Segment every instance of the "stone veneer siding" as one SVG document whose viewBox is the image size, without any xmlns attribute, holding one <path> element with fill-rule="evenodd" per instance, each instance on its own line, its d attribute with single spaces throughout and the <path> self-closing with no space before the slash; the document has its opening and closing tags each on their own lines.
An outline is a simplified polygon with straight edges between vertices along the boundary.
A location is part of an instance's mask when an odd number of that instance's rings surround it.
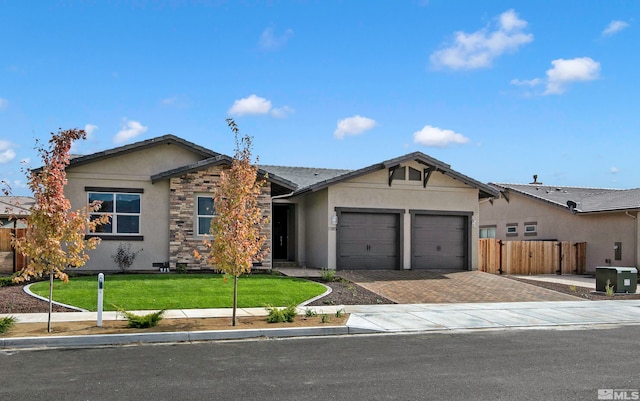
<svg viewBox="0 0 640 401">
<path fill-rule="evenodd" d="M 205 237 L 196 235 L 196 195 L 213 194 L 219 185 L 220 173 L 224 167 L 216 166 L 204 170 L 186 174 L 180 177 L 170 179 L 170 207 L 169 226 L 170 232 L 169 255 L 170 268 L 175 269 L 178 264 L 185 264 L 189 270 L 197 270 L 212 269 L 206 265 L 205 257 L 201 260 L 196 259 L 192 253 L 196 250 L 204 256 L 208 250 L 202 241 Z M 262 193 L 259 198 L 259 206 L 264 217 L 268 217 L 268 223 L 262 228 L 261 233 L 266 239 L 263 248 L 270 248 L 271 240 L 271 207 L 270 184 L 263 185 Z M 261 263 L 260 269 L 271 269 L 271 250 Z"/>
</svg>

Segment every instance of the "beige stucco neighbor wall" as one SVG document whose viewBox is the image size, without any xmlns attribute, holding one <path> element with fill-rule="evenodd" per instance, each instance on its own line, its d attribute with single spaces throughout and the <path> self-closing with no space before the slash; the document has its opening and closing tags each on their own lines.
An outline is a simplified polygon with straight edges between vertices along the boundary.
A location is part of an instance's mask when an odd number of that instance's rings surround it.
<svg viewBox="0 0 640 401">
<path fill-rule="evenodd" d="M 637 266 L 638 246 L 637 240 L 638 224 L 637 214 L 630 216 L 623 213 L 574 214 L 566 209 L 545 204 L 511 192 L 508 204 L 504 198 L 495 199 L 492 205 L 488 200 L 480 202 L 480 226 L 496 226 L 496 238 L 504 240 L 552 240 L 582 242 L 587 242 L 586 271 L 594 272 L 596 266 Z M 537 222 L 537 236 L 524 236 L 524 223 Z M 517 224 L 519 235 L 507 237 L 506 230 L 507 224 Z M 614 245 L 617 241 L 622 243 L 622 260 L 615 260 Z M 610 263 L 605 262 L 610 258 Z"/>
<path fill-rule="evenodd" d="M 358 208 L 397 209 L 405 210 L 403 217 L 404 223 L 403 242 L 401 246 L 403 264 L 402 268 L 411 269 L 411 237 L 410 210 L 420 210 L 458 212 L 473 212 L 472 223 L 478 219 L 478 190 L 441 173 L 433 173 L 425 189 L 420 181 L 394 180 L 391 187 L 388 186 L 388 171 L 384 169 L 333 185 L 326 189 L 305 196 L 306 236 L 306 266 L 311 267 L 326 267 L 334 270 L 337 265 L 337 235 L 336 226 L 330 223 L 336 207 Z M 470 260 L 472 269 L 477 269 L 478 263 L 477 253 L 478 231 L 477 227 L 472 227 Z M 421 171 L 425 166 L 416 163 L 405 164 Z"/>
<path fill-rule="evenodd" d="M 199 260 L 193 256 L 196 249 L 200 254 L 204 255 L 209 251 L 202 241 L 207 237 L 198 235 L 196 227 L 197 212 L 196 208 L 197 202 L 196 197 L 200 195 L 213 195 L 219 184 L 222 166 L 215 166 L 207 169 L 187 174 L 170 180 L 169 257 L 170 268 L 174 268 L 179 264 L 184 264 L 189 270 L 211 269 L 206 263 L 206 258 Z M 263 217 L 269 219 L 271 215 L 270 185 L 263 186 L 259 202 Z M 269 248 L 271 243 L 271 227 L 268 223 L 263 226 L 261 234 L 266 238 L 264 248 Z M 271 253 L 269 252 L 262 262 L 262 268 L 271 269 Z"/>
<path fill-rule="evenodd" d="M 107 187 L 141 189 L 145 192 L 141 193 L 141 216 L 140 227 L 143 241 L 131 241 L 133 251 L 141 250 L 130 270 L 159 270 L 152 264 L 167 262 L 169 258 L 169 231 L 168 227 L 169 213 L 169 186 L 167 181 L 151 184 L 150 175 L 195 162 L 201 158 L 179 146 L 164 144 L 157 146 L 115 156 L 83 165 L 68 168 L 67 174 L 68 182 L 64 193 L 70 201 L 73 209 L 84 207 L 89 199 L 84 187 Z M 94 271 L 119 271 L 112 258 L 119 244 L 129 241 L 104 239 L 96 250 L 90 252 L 90 260 L 83 269 Z"/>
</svg>

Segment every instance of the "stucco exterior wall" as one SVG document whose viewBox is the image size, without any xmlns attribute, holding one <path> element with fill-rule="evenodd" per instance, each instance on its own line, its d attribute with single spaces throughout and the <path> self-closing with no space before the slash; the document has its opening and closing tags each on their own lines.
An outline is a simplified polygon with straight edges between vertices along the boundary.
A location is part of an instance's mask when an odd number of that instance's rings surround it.
<svg viewBox="0 0 640 401">
<path fill-rule="evenodd" d="M 132 251 L 140 250 L 130 270 L 159 270 L 152 265 L 169 261 L 169 237 L 168 223 L 169 219 L 169 186 L 167 181 L 151 184 L 150 175 L 199 160 L 198 156 L 178 146 L 162 144 L 158 146 L 115 156 L 83 165 L 68 168 L 67 173 L 68 183 L 65 188 L 65 194 L 70 201 L 73 209 L 78 209 L 87 205 L 88 197 L 85 187 L 105 187 L 142 189 L 140 229 L 144 241 L 132 241 Z M 90 259 L 83 269 L 94 271 L 119 271 L 112 259 L 120 243 L 125 243 L 130 241 L 103 239 L 97 249 L 90 252 Z"/>
<path fill-rule="evenodd" d="M 566 209 L 546 204 L 512 192 L 509 197 L 509 203 L 503 198 L 493 200 L 493 204 L 487 201 L 480 202 L 480 226 L 496 226 L 496 238 L 503 240 L 552 240 L 582 242 L 587 242 L 586 271 L 594 272 L 596 266 L 636 266 L 638 255 L 637 233 L 638 227 L 637 213 L 634 218 L 622 213 L 574 214 Z M 537 236 L 524 235 L 524 224 L 528 222 L 535 222 L 537 226 Z M 517 224 L 518 230 L 518 236 L 507 236 L 506 228 L 508 224 Z M 617 241 L 622 243 L 621 260 L 615 260 L 615 254 L 614 245 Z"/>
<path fill-rule="evenodd" d="M 402 269 L 411 269 L 411 237 L 410 210 L 434 210 L 454 212 L 472 212 L 471 251 L 469 256 L 472 269 L 477 269 L 478 263 L 477 252 L 478 230 L 474 223 L 478 218 L 479 209 L 478 202 L 478 190 L 441 173 L 433 173 L 425 189 L 421 181 L 394 180 L 390 188 L 388 184 L 388 170 L 384 169 L 333 185 L 321 191 L 304 195 L 305 202 L 306 267 L 326 267 L 332 269 L 337 268 L 337 236 L 336 225 L 330 223 L 336 207 L 386 209 L 404 209 L 401 251 L 403 255 Z M 417 163 L 406 163 L 405 165 L 421 170 L 425 167 Z"/>
<path fill-rule="evenodd" d="M 403 269 L 411 269 L 411 235 L 410 210 L 428 210 L 464 212 L 473 212 L 473 220 L 477 220 L 478 212 L 478 190 L 470 187 L 441 173 L 433 173 L 425 189 L 421 181 L 394 180 L 391 187 L 388 186 L 388 173 L 386 169 L 377 172 L 359 177 L 333 186 L 329 188 L 329 207 L 328 213 L 329 219 L 336 207 L 346 207 L 388 209 L 405 209 L 401 249 L 403 253 Z M 329 232 L 329 268 L 335 268 L 337 264 L 337 250 L 336 233 L 335 229 Z M 478 265 L 477 248 L 477 240 L 478 232 L 477 227 L 472 227 L 470 240 L 472 244 L 470 258 L 471 268 L 476 270 Z M 421 165 L 415 165 L 414 168 L 421 169 Z"/>
<path fill-rule="evenodd" d="M 304 249 L 305 261 L 303 265 L 312 268 L 324 268 L 328 267 L 329 254 L 330 250 L 328 231 L 329 231 L 328 204 L 328 188 L 320 191 L 311 193 L 305 196 L 304 205 L 305 205 L 304 216 L 304 228 L 305 244 Z"/>
</svg>

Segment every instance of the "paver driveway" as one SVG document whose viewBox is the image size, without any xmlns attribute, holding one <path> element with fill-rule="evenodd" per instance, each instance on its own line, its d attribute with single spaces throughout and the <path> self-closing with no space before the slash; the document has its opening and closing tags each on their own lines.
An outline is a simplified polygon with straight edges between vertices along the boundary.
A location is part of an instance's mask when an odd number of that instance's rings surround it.
<svg viewBox="0 0 640 401">
<path fill-rule="evenodd" d="M 400 304 L 429 303 L 461 303 L 484 302 L 517 302 L 540 301 L 576 301 L 580 298 L 561 293 L 491 274 L 477 271 L 444 272 L 418 271 L 377 270 L 351 270 L 349 271 L 339 271 L 338 275 Z"/>
</svg>

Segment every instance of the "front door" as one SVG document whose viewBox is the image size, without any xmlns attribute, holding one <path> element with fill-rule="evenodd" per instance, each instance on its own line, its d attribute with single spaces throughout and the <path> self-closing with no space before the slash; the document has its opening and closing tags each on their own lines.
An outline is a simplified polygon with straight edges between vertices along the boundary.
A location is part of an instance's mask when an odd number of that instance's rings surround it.
<svg viewBox="0 0 640 401">
<path fill-rule="evenodd" d="M 273 259 L 288 260 L 288 235 L 289 213 L 289 205 L 273 205 L 273 226 L 272 230 L 273 234 L 272 243 Z"/>
</svg>

